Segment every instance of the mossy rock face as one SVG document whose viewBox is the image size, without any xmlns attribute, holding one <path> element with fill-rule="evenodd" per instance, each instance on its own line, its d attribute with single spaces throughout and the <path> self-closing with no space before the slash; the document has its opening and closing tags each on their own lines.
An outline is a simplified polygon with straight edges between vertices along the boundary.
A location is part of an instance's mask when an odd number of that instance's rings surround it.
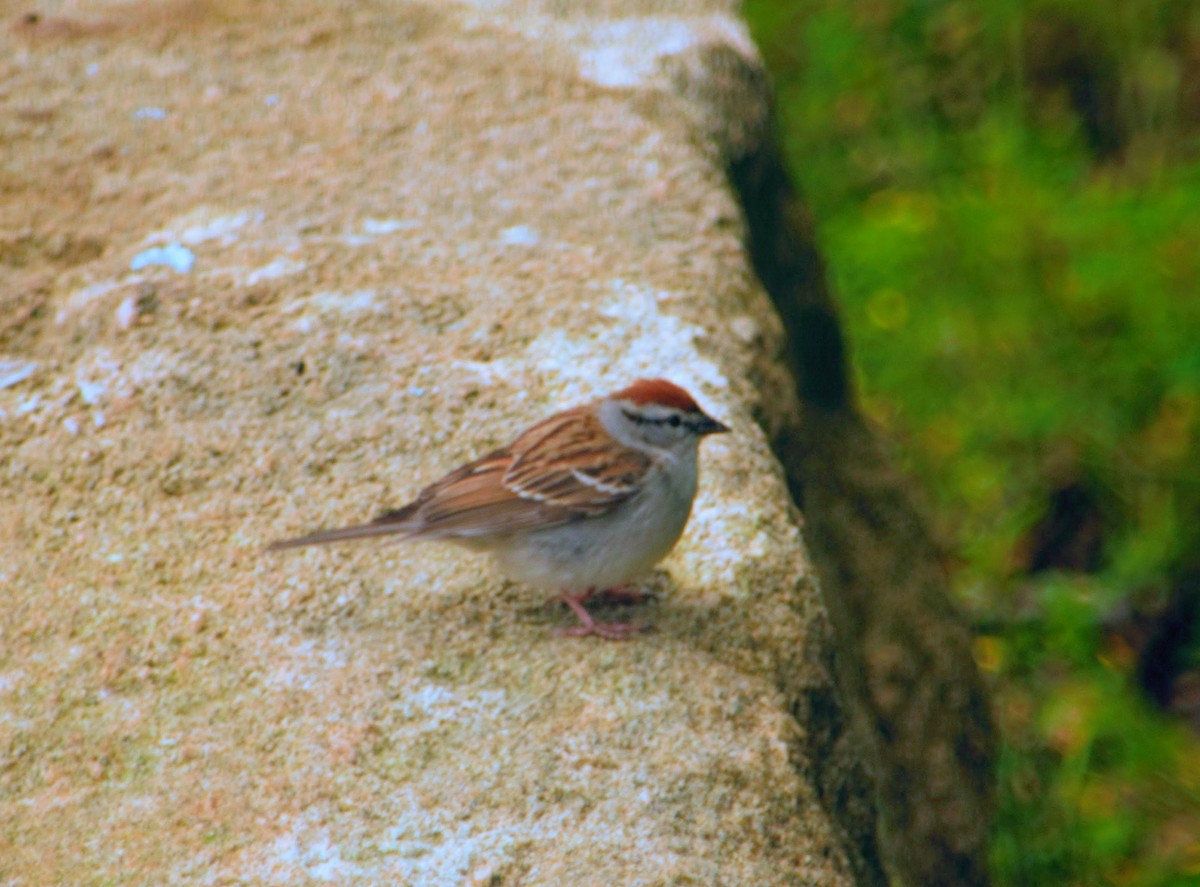
<svg viewBox="0 0 1200 887">
<path fill-rule="evenodd" d="M 831 689 L 824 615 L 766 433 L 793 405 L 779 362 L 781 328 L 748 271 L 712 115 L 701 94 L 681 97 L 661 56 L 716 44 L 753 54 L 727 4 L 617 4 L 629 19 L 571 19 L 537 11 L 393 3 L 74 3 L 63 16 L 29 15 L 0 31 L 0 125 L 7 152 L 0 205 L 0 377 L 0 544 L 0 880 L 34 883 L 314 882 L 851 884 L 855 850 L 821 804 L 811 774 L 843 768 L 814 738 L 846 732 Z M 265 543 L 302 530 L 367 518 L 548 412 L 651 372 L 678 380 L 737 432 L 705 444 L 701 494 L 684 541 L 647 583 L 657 597 L 634 616 L 654 630 L 622 645 L 554 635 L 564 614 L 496 576 L 485 560 L 437 547 L 364 546 L 266 556 Z M 704 71 L 703 51 L 683 65 L 688 77 Z"/>
</svg>

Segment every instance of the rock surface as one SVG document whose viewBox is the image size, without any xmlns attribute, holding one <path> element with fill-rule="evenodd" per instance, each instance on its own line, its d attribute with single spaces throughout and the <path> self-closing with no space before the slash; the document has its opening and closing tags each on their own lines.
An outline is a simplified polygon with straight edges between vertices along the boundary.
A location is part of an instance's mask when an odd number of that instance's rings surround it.
<svg viewBox="0 0 1200 887">
<path fill-rule="evenodd" d="M 0 188 L 0 547 L 0 883 L 854 884 L 856 850 L 820 802 L 821 740 L 845 727 L 830 684 L 828 631 L 784 484 L 764 433 L 792 403 L 779 381 L 780 328 L 749 272 L 710 114 L 677 85 L 708 47 L 753 54 L 729 3 L 676 3 L 661 17 L 650 2 L 595 3 L 589 17 L 553 13 L 560 3 L 181 2 L 5 5 L 0 47 Z M 569 617 L 457 549 L 367 545 L 265 556 L 263 544 L 300 531 L 368 518 L 549 412 L 646 374 L 671 376 L 737 432 L 704 444 L 701 493 L 685 539 L 647 584 L 658 597 L 631 615 L 654 630 L 622 645 L 553 634 Z"/>
</svg>

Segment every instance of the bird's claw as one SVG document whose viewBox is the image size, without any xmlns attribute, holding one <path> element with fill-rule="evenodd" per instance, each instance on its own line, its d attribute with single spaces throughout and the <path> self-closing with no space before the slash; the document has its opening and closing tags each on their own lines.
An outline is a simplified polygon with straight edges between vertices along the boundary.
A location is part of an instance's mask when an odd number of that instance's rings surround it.
<svg viewBox="0 0 1200 887">
<path fill-rule="evenodd" d="M 630 623 L 609 623 L 597 622 L 583 605 L 583 601 L 589 598 L 592 594 L 591 590 L 580 594 L 561 593 L 558 598 L 574 612 L 581 624 L 573 627 L 561 627 L 556 632 L 562 635 L 575 637 L 593 635 L 612 640 L 624 640 L 646 630 L 646 626 Z"/>
</svg>

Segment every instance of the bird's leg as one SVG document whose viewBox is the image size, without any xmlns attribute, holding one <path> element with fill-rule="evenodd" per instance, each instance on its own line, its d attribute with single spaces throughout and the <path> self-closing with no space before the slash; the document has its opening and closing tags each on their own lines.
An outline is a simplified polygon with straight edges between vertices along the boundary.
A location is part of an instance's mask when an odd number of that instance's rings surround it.
<svg viewBox="0 0 1200 887">
<path fill-rule="evenodd" d="M 572 594 L 564 591 L 558 595 L 558 599 L 567 605 L 575 614 L 582 624 L 578 626 L 559 628 L 558 633 L 573 636 L 596 635 L 607 639 L 620 640 L 627 639 L 635 634 L 645 630 L 644 626 L 628 623 L 605 623 L 597 622 L 584 606 L 583 601 L 593 594 L 594 589 L 589 589 L 585 592 Z"/>
</svg>

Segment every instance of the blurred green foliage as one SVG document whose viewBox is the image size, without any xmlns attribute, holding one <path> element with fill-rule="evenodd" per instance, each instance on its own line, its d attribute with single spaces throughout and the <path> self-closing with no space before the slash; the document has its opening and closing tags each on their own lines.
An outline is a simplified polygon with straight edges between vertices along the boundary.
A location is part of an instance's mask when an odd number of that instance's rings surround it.
<svg viewBox="0 0 1200 887">
<path fill-rule="evenodd" d="M 849 335 L 863 408 L 895 438 L 900 457 L 928 491 L 942 531 L 960 557 L 955 582 L 976 625 L 978 659 L 992 679 L 1003 744 L 999 768 L 1000 809 L 991 852 L 997 883 L 1015 885 L 1200 884 L 1200 648 L 1195 636 L 1180 656 L 1185 675 L 1173 715 L 1151 704 L 1137 686 L 1138 612 L 1160 610 L 1183 577 L 1200 571 L 1200 4 L 1190 0 L 1030 0 L 803 0 L 749 0 L 744 11 L 775 80 L 780 129 L 790 167 L 818 220 L 818 235 Z M 1049 564 L 1069 569 L 1033 570 L 1029 555 L 1048 519 L 1055 489 L 1087 490 L 1096 562 Z"/>
</svg>

